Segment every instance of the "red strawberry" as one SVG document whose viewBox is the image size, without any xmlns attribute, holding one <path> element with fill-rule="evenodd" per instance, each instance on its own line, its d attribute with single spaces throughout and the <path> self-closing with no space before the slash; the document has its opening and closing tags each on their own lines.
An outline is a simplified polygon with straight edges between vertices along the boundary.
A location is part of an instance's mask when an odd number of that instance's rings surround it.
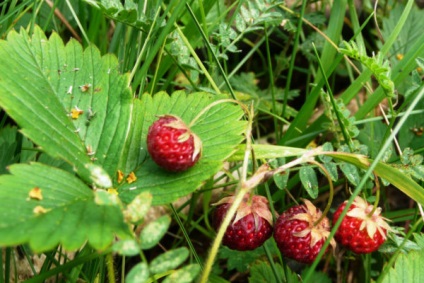
<svg viewBox="0 0 424 283">
<path fill-rule="evenodd" d="M 169 171 L 177 172 L 184 171 L 195 165 L 201 155 L 202 145 L 200 139 L 193 133 L 190 130 L 182 120 L 178 117 L 170 115 L 163 115 L 150 126 L 147 138 L 147 147 L 150 155 L 155 162 L 160 166 Z"/>
<path fill-rule="evenodd" d="M 388 230 L 391 230 L 390 226 L 387 224 L 386 219 L 381 216 L 381 208 L 377 208 L 371 216 L 369 215 L 373 209 L 373 205 L 368 204 L 365 200 L 357 196 L 342 221 L 335 235 L 336 241 L 346 248 L 356 253 L 361 254 L 370 253 L 377 250 L 386 240 L 386 235 Z M 340 205 L 333 216 L 333 224 L 337 221 L 346 205 L 347 201 L 346 201 Z"/>
<path fill-rule="evenodd" d="M 253 250 L 261 246 L 265 241 L 271 237 L 272 233 L 272 215 L 269 209 L 267 199 L 262 196 L 254 196 L 250 199 L 246 196 L 238 208 L 235 216 L 230 224 L 227 228 L 223 240 L 223 245 L 227 246 L 231 249 L 240 251 Z M 217 207 L 213 215 L 213 225 L 218 230 L 227 212 L 234 200 L 234 196 L 221 199 L 217 204 L 216 202 Z"/>
<path fill-rule="evenodd" d="M 292 207 L 281 214 L 276 223 L 274 229 L 274 238 L 283 256 L 290 258 L 302 263 L 310 264 L 315 260 L 323 245 L 330 233 L 330 226 L 328 218 L 324 217 L 319 223 L 315 224 L 322 216 L 322 212 L 318 209 L 308 200 L 304 200 L 305 205 L 299 205 Z M 330 243 L 334 249 L 336 244 L 333 238 Z"/>
</svg>

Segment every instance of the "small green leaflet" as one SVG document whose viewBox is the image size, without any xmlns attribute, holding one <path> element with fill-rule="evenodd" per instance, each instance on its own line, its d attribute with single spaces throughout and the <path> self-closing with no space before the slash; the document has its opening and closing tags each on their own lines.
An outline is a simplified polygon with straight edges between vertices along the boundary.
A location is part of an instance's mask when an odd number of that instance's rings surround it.
<svg viewBox="0 0 424 283">
<path fill-rule="evenodd" d="M 181 283 L 188 283 L 193 282 L 199 273 L 201 269 L 199 265 L 197 264 L 191 264 L 177 270 L 167 277 L 165 279 L 162 283 L 172 283 L 176 282 Z"/>
<path fill-rule="evenodd" d="M 146 282 L 149 278 L 149 271 L 147 263 L 141 262 L 134 266 L 128 273 L 125 279 L 126 279 L 125 282 L 130 283 L 142 283 Z"/>
<path fill-rule="evenodd" d="M 171 218 L 167 215 L 165 215 L 149 223 L 145 226 L 140 234 L 140 238 L 141 248 L 145 250 L 153 247 L 157 244 L 158 244 L 167 231 L 171 222 Z"/>
<path fill-rule="evenodd" d="M 181 247 L 176 249 L 172 250 L 160 255 L 153 259 L 150 263 L 150 272 L 153 274 L 158 274 L 163 273 L 176 268 L 180 265 L 188 258 L 189 254 L 189 250 L 185 247 Z"/>
<path fill-rule="evenodd" d="M 309 166 L 302 166 L 299 173 L 300 179 L 302 183 L 302 184 L 311 198 L 315 199 L 318 195 L 318 180 L 315 172 L 314 169 Z"/>
</svg>

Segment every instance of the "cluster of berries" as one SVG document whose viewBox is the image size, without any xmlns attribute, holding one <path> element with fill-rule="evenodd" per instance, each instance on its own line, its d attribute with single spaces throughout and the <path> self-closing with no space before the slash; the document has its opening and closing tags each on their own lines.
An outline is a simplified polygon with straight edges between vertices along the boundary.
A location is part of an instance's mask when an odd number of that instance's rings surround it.
<svg viewBox="0 0 424 283">
<path fill-rule="evenodd" d="M 244 199 L 231 223 L 226 230 L 223 240 L 223 244 L 234 250 L 252 250 L 257 248 L 273 235 L 279 249 L 285 258 L 290 258 L 302 263 L 310 264 L 315 260 L 323 245 L 330 233 L 330 223 L 327 217 L 322 216 L 322 212 L 306 199 L 303 205 L 296 205 L 283 212 L 278 218 L 273 229 L 272 217 L 267 200 L 264 196 L 252 196 Z M 345 248 L 359 254 L 370 253 L 378 249 L 385 240 L 387 232 L 390 228 L 381 214 L 381 208 L 376 209 L 358 196 L 349 208 L 347 214 L 343 219 L 335 235 L 335 240 Z M 227 197 L 219 201 L 213 216 L 213 221 L 215 228 L 219 228 L 235 197 Z M 337 221 L 346 205 L 345 201 L 337 209 L 333 218 L 333 224 Z M 334 249 L 337 243 L 331 238 L 330 244 Z"/>
<path fill-rule="evenodd" d="M 330 221 L 309 200 L 304 200 L 304 204 L 293 206 L 279 216 L 273 228 L 273 217 L 270 211 L 267 199 L 262 196 L 245 196 L 223 238 L 223 244 L 232 249 L 242 251 L 255 249 L 260 246 L 273 235 L 279 249 L 283 256 L 308 264 L 314 261 L 330 233 Z M 160 166 L 169 171 L 178 172 L 184 171 L 195 165 L 201 156 L 202 145 L 200 140 L 179 117 L 171 115 L 163 115 L 150 126 L 147 138 L 148 151 L 152 159 Z M 387 232 L 390 228 L 385 219 L 381 215 L 381 208 L 376 209 L 360 197 L 356 197 L 342 221 L 334 237 L 330 242 L 331 246 L 335 248 L 337 242 L 347 249 L 359 254 L 370 253 L 378 249 L 385 240 Z M 234 197 L 226 197 L 217 203 L 213 219 L 215 229 L 219 228 L 227 212 L 234 200 Z M 333 224 L 337 221 L 346 205 L 345 201 L 337 209 L 333 217 Z"/>
</svg>

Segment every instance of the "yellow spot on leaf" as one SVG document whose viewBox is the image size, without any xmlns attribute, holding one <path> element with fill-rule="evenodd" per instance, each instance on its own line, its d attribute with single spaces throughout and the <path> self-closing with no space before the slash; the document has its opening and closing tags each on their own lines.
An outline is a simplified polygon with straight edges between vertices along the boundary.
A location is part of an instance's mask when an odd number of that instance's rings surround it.
<svg viewBox="0 0 424 283">
<path fill-rule="evenodd" d="M 109 194 L 118 195 L 118 191 L 117 190 L 113 188 L 109 188 L 108 190 L 107 188 L 107 191 Z"/>
<path fill-rule="evenodd" d="M 30 198 L 33 199 L 38 200 L 42 200 L 43 198 L 41 189 L 38 187 L 34 187 L 34 188 L 30 190 L 29 195 Z"/>
<path fill-rule="evenodd" d="M 122 171 L 120 170 L 117 171 L 118 176 L 117 179 L 118 183 L 121 183 L 124 177 L 124 175 Z"/>
<path fill-rule="evenodd" d="M 77 119 L 80 117 L 78 116 L 84 113 L 83 110 L 82 110 L 77 107 L 76 107 L 72 109 L 71 112 L 71 118 L 73 119 Z"/>
<path fill-rule="evenodd" d="M 128 175 L 127 179 L 126 179 L 129 184 L 130 184 L 136 181 L 137 179 L 136 174 L 135 176 L 134 172 L 132 172 Z"/>
<path fill-rule="evenodd" d="M 397 60 L 402 60 L 404 56 L 403 54 L 399 53 L 396 55 Z"/>
<path fill-rule="evenodd" d="M 43 214 L 48 212 L 49 210 L 41 206 L 36 206 L 35 208 L 34 206 L 33 212 L 36 214 Z"/>
</svg>

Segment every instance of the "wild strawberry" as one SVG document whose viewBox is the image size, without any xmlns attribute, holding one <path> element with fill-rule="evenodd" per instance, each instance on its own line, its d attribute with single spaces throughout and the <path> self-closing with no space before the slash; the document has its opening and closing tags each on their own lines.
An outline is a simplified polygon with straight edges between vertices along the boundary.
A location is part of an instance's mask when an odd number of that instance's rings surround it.
<svg viewBox="0 0 424 283">
<path fill-rule="evenodd" d="M 172 115 L 163 115 L 150 126 L 147 138 L 147 145 L 148 151 L 152 159 L 160 166 L 169 171 L 177 172 L 184 171 L 195 165 L 201 155 L 202 145 L 200 140 L 187 126 L 180 118 Z"/>
<path fill-rule="evenodd" d="M 346 248 L 356 253 L 361 254 L 370 253 L 377 250 L 386 240 L 387 231 L 392 229 L 387 223 L 385 218 L 381 216 L 381 208 L 376 208 L 372 215 L 369 214 L 373 211 L 373 205 L 368 204 L 365 200 L 357 196 L 342 221 L 335 235 L 336 241 Z M 337 221 L 346 205 L 347 201 L 346 201 L 340 205 L 333 216 L 333 225 Z"/>
<path fill-rule="evenodd" d="M 232 221 L 226 230 L 222 243 L 231 249 L 240 251 L 253 250 L 261 246 L 265 241 L 271 237 L 272 233 L 272 215 L 269 209 L 267 199 L 262 196 L 254 196 L 250 199 L 246 196 L 238 208 L 236 213 Z M 213 214 L 213 226 L 218 230 L 227 212 L 234 200 L 234 196 L 230 196 L 222 199 L 214 205 L 218 205 Z"/>
<path fill-rule="evenodd" d="M 308 200 L 304 200 L 305 205 L 297 205 L 290 208 L 281 214 L 276 223 L 274 229 L 274 238 L 281 253 L 285 257 L 290 258 L 302 263 L 310 264 L 315 260 L 323 245 L 330 233 L 330 226 L 328 218 L 324 217 L 319 223 L 315 223 L 322 217 L 322 212 L 317 208 Z M 334 249 L 336 244 L 333 238 L 330 243 Z"/>
</svg>

